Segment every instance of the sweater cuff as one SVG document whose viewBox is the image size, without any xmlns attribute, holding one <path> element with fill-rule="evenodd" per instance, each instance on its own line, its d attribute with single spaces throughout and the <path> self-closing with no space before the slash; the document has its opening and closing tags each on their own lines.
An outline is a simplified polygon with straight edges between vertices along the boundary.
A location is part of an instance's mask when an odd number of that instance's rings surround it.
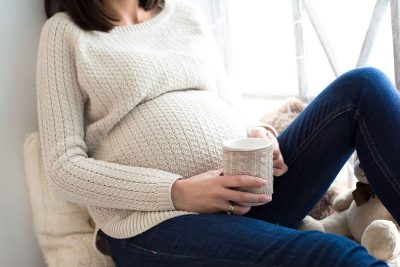
<svg viewBox="0 0 400 267">
<path fill-rule="evenodd" d="M 171 192 L 172 186 L 175 181 L 179 179 L 183 179 L 183 177 L 179 175 L 175 174 L 168 174 L 162 177 L 160 181 L 157 188 L 157 202 L 160 209 L 161 210 L 176 210 L 173 204 Z"/>
</svg>

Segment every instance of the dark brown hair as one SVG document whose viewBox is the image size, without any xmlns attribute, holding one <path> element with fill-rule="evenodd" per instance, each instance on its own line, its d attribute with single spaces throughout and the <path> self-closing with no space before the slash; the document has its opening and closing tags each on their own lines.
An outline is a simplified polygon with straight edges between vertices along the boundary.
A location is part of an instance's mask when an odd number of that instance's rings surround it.
<svg viewBox="0 0 400 267">
<path fill-rule="evenodd" d="M 115 25 L 111 21 L 117 22 L 120 20 L 112 14 L 111 11 L 107 10 L 102 3 L 102 0 L 45 0 L 45 9 L 47 18 L 49 18 L 59 11 L 66 11 L 77 25 L 84 30 L 93 30 L 107 32 L 111 30 Z M 163 0 L 139 0 L 139 6 L 147 11 L 164 2 Z"/>
</svg>

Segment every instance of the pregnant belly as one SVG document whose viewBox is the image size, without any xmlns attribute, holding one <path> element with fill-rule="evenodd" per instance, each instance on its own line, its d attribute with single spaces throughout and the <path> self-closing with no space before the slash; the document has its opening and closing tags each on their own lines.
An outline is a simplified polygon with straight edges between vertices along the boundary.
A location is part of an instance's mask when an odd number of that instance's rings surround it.
<svg viewBox="0 0 400 267">
<path fill-rule="evenodd" d="M 189 177 L 204 172 L 222 167 L 222 143 L 228 139 L 247 136 L 245 127 L 241 120 L 236 117 L 233 110 L 214 93 L 204 90 L 181 90 L 166 93 L 137 106 L 116 126 L 96 152 L 96 158 L 127 165 L 159 169 L 182 175 L 184 177 Z"/>
</svg>

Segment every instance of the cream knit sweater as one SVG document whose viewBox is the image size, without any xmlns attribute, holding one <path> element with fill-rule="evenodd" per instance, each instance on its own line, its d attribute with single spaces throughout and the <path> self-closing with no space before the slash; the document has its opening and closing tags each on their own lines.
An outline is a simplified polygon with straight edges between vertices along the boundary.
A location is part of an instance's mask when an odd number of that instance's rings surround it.
<svg viewBox="0 0 400 267">
<path fill-rule="evenodd" d="M 78 27 L 65 12 L 59 12 L 45 22 L 41 32 L 37 65 L 37 97 L 40 139 L 45 172 L 51 178 L 54 190 L 67 200 L 87 205 L 90 213 L 96 224 L 96 232 L 100 228 L 107 234 L 116 238 L 124 238 L 134 236 L 167 219 L 194 212 L 176 210 L 171 199 L 171 187 L 177 178 L 187 178 L 222 166 L 222 142 L 227 139 L 247 136 L 248 125 L 238 118 L 228 99 L 229 90 L 225 82 L 221 59 L 200 10 L 187 0 L 166 0 L 161 12 L 151 19 L 135 25 L 118 26 L 108 33 L 96 31 L 85 32 Z"/>
</svg>

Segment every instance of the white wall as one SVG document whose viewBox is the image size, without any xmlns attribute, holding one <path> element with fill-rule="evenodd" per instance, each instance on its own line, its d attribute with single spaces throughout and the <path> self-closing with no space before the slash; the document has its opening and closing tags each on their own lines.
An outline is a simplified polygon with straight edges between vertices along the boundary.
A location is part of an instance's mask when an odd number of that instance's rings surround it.
<svg viewBox="0 0 400 267">
<path fill-rule="evenodd" d="M 35 93 L 35 75 L 36 53 L 41 26 L 45 19 L 43 7 L 43 0 L 22 0 L 14 1 L 0 0 L 0 9 L 2 13 L 0 28 L 0 140 L 0 260 L 0 266 L 27 267 L 35 267 L 44 266 L 42 256 L 33 233 L 30 202 L 23 169 L 22 146 L 25 135 L 37 128 L 37 123 Z"/>
</svg>

